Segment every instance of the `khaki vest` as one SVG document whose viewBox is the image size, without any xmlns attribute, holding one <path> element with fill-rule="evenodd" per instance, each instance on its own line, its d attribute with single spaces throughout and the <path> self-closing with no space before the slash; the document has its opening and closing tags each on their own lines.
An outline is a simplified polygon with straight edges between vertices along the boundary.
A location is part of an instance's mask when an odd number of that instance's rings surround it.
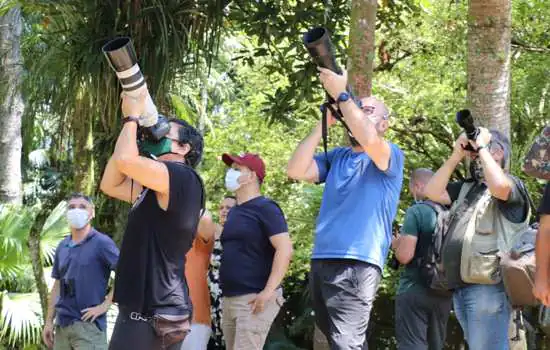
<svg viewBox="0 0 550 350">
<path fill-rule="evenodd" d="M 488 188 L 477 202 L 471 219 L 465 227 L 457 228 L 466 230 L 462 245 L 462 251 L 460 268 L 461 278 L 465 283 L 480 284 L 496 284 L 502 281 L 499 264 L 501 254 L 509 252 L 520 236 L 528 227 L 530 212 L 522 223 L 515 223 L 508 221 L 498 208 L 498 200 L 491 196 Z M 451 211 L 463 202 L 468 192 L 475 183 L 465 183 L 462 187 L 458 198 L 453 205 Z"/>
</svg>

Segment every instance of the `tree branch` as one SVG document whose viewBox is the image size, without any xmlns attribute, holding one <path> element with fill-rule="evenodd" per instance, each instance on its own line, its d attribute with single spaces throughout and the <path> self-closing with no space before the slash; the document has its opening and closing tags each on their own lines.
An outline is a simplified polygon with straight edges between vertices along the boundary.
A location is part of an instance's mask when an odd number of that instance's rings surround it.
<svg viewBox="0 0 550 350">
<path fill-rule="evenodd" d="M 511 42 L 512 47 L 515 48 L 525 51 L 531 52 L 546 53 L 550 53 L 550 48 L 546 47 L 537 47 L 531 46 L 516 39 L 512 39 Z"/>
<path fill-rule="evenodd" d="M 396 64 L 405 59 L 413 55 L 413 53 L 409 51 L 406 51 L 402 56 L 398 57 L 392 61 L 390 62 L 384 63 L 377 66 L 373 69 L 374 72 L 385 71 L 390 71 Z"/>
</svg>

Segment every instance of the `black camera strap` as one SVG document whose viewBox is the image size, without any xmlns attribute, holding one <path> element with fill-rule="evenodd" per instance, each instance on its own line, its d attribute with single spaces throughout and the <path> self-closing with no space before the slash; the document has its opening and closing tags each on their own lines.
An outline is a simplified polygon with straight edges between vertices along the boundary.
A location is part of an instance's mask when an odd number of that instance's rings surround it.
<svg viewBox="0 0 550 350">
<path fill-rule="evenodd" d="M 334 118 L 338 120 L 344 127 L 350 136 L 350 137 L 354 137 L 350 129 L 345 122 L 343 118 L 342 112 L 340 110 L 333 107 L 333 103 L 330 99 L 321 105 L 322 117 L 322 131 L 323 147 L 325 155 L 325 160 L 327 167 L 327 173 L 330 168 L 330 163 L 328 159 L 327 148 L 328 150 L 328 111 L 329 109 Z"/>
</svg>

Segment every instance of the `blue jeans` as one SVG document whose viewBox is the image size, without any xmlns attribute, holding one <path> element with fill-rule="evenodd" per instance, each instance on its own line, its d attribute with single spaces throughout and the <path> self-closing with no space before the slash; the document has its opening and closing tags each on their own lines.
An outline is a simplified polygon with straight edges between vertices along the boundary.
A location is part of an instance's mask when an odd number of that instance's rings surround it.
<svg viewBox="0 0 550 350">
<path fill-rule="evenodd" d="M 511 314 L 511 306 L 508 300 L 503 284 L 501 283 L 496 285 L 472 285 L 455 290 L 453 296 L 453 303 L 456 316 L 463 330 L 470 350 L 509 350 L 508 330 Z"/>
</svg>

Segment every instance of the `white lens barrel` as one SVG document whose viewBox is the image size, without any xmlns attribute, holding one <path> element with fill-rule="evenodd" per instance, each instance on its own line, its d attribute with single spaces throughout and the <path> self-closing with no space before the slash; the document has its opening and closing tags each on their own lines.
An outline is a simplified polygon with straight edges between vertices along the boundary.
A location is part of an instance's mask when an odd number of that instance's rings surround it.
<svg viewBox="0 0 550 350">
<path fill-rule="evenodd" d="M 121 72 L 115 72 L 118 78 L 124 91 L 129 92 L 140 89 L 145 84 L 145 80 L 141 72 L 138 64 L 136 64 L 129 69 Z"/>
<path fill-rule="evenodd" d="M 129 69 L 121 72 L 115 72 L 125 93 L 130 97 L 137 98 L 142 92 L 147 90 L 147 86 L 138 64 L 136 64 Z M 158 120 L 158 111 L 148 92 L 147 94 L 145 104 L 145 108 L 144 115 L 140 116 L 140 124 L 144 127 L 150 127 L 155 125 Z"/>
</svg>

